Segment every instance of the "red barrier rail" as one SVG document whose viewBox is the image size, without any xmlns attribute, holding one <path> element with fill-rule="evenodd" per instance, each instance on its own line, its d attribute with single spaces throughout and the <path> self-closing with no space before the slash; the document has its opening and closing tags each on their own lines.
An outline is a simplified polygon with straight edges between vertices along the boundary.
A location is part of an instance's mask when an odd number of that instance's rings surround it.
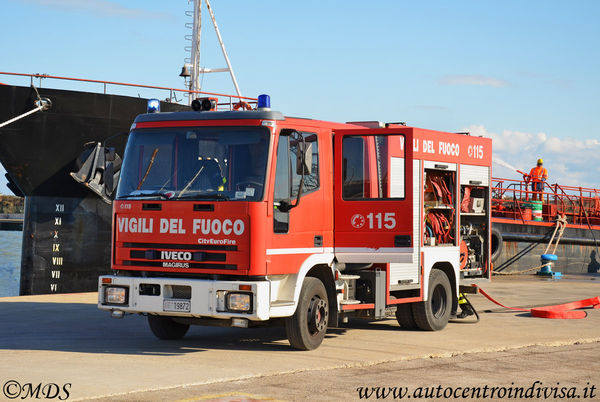
<svg viewBox="0 0 600 402">
<path fill-rule="evenodd" d="M 56 76 L 45 74 L 30 74 L 6 72 L 0 72 L 0 75 L 29 77 L 32 85 L 34 79 L 39 79 L 41 84 L 41 79 L 53 79 L 67 81 L 82 82 L 96 84 L 102 84 L 104 89 L 104 94 L 106 94 L 108 85 L 160 90 L 169 91 L 170 95 L 168 99 L 173 99 L 176 93 L 193 94 L 229 98 L 229 103 L 219 103 L 224 105 L 226 104 L 233 105 L 233 99 L 238 100 L 243 100 L 252 104 L 256 103 L 257 98 L 246 97 L 235 95 L 201 91 L 193 91 L 186 89 L 181 89 L 166 87 L 140 84 L 136 84 L 119 82 L 88 79 Z"/>
<path fill-rule="evenodd" d="M 591 188 L 568 186 L 564 186 L 557 184 L 546 184 L 541 194 L 542 202 L 542 222 L 554 222 L 559 215 L 564 215 L 570 224 L 593 226 L 600 225 L 600 190 Z M 532 220 L 531 212 L 532 192 L 530 183 L 520 180 L 492 178 L 492 217 L 511 219 L 524 223 Z"/>
</svg>

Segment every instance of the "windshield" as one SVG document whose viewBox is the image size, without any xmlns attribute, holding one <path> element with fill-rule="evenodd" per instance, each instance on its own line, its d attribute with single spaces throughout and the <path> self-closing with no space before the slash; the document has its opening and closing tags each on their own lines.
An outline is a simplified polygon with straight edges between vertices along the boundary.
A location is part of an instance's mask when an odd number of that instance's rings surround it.
<svg viewBox="0 0 600 402">
<path fill-rule="evenodd" d="M 261 200 L 263 196 L 269 141 L 269 130 L 261 127 L 196 127 L 192 128 L 167 128 L 134 130 L 130 134 L 127 145 L 116 198 L 210 199 L 221 200 Z"/>
</svg>

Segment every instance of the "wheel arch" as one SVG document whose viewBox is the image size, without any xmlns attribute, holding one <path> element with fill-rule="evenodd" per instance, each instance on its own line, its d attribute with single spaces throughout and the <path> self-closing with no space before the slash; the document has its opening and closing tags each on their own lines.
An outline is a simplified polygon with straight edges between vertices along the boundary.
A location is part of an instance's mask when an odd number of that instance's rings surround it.
<svg viewBox="0 0 600 402">
<path fill-rule="evenodd" d="M 459 247 L 425 247 L 423 251 L 423 266 L 424 270 L 422 279 L 423 281 L 423 301 L 427 300 L 429 289 L 429 277 L 432 269 L 438 269 L 446 274 L 452 286 L 453 297 L 458 301 L 458 292 L 460 276 L 459 272 L 460 272 Z"/>
<path fill-rule="evenodd" d="M 324 253 L 322 254 L 314 254 L 308 257 L 302 264 L 297 274 L 286 275 L 288 283 L 287 284 L 288 300 L 293 301 L 293 304 L 282 306 L 270 306 L 270 315 L 272 318 L 277 317 L 287 317 L 293 315 L 297 308 L 301 289 L 305 278 L 308 276 L 314 277 L 322 281 L 326 289 L 329 298 L 334 297 L 329 300 L 330 308 L 330 321 L 337 320 L 337 297 L 335 291 L 334 270 L 333 266 L 334 258 L 333 254 Z M 331 315 L 331 304 L 336 312 Z"/>
<path fill-rule="evenodd" d="M 328 300 L 330 322 L 329 323 L 329 327 L 337 327 L 338 323 L 338 317 L 337 294 L 335 282 L 332 270 L 332 268 L 324 264 L 319 264 L 314 266 L 307 272 L 306 277 L 313 277 L 320 280 L 324 285 L 327 292 Z"/>
<path fill-rule="evenodd" d="M 437 262 L 433 264 L 432 269 L 436 269 L 441 271 L 445 273 L 449 280 L 452 290 L 452 294 L 453 298 L 452 303 L 452 312 L 456 312 L 458 308 L 458 279 L 456 275 L 456 271 L 451 263 L 446 261 L 441 262 Z"/>
</svg>

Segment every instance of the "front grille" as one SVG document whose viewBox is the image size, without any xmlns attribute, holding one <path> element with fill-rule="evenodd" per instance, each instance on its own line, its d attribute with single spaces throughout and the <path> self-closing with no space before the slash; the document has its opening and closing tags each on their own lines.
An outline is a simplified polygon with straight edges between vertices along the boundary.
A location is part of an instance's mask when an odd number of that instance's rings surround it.
<svg viewBox="0 0 600 402">
<path fill-rule="evenodd" d="M 123 260 L 123 265 L 127 266 L 146 267 L 176 268 L 185 268 L 208 269 L 237 270 L 237 265 L 233 264 L 213 264 L 197 263 L 185 261 L 170 262 L 154 261 L 126 260 Z M 170 267 L 163 265 L 165 263 L 174 265 Z M 180 266 L 175 264 L 187 264 L 187 266 Z"/>
<path fill-rule="evenodd" d="M 139 294 L 145 296 L 160 296 L 160 285 L 156 284 L 141 283 L 139 286 Z"/>
<path fill-rule="evenodd" d="M 180 244 L 172 244 L 150 243 L 138 243 L 127 242 L 123 243 L 123 248 L 147 248 L 177 250 L 206 250 L 210 251 L 214 250 L 223 251 L 237 251 L 239 247 L 231 245 L 202 245 Z"/>
<path fill-rule="evenodd" d="M 164 259 L 168 261 L 168 258 L 161 258 L 161 252 L 158 250 L 130 250 L 130 258 L 135 259 L 158 260 Z M 190 253 L 193 261 L 210 261 L 221 262 L 226 261 L 226 253 L 212 253 L 198 252 Z"/>
<path fill-rule="evenodd" d="M 179 299 L 190 300 L 191 298 L 191 286 L 173 285 L 166 285 L 165 288 L 166 297 L 175 299 Z"/>
<path fill-rule="evenodd" d="M 210 211 L 210 212 L 214 211 L 214 204 L 194 204 L 193 209 L 195 211 Z"/>
</svg>

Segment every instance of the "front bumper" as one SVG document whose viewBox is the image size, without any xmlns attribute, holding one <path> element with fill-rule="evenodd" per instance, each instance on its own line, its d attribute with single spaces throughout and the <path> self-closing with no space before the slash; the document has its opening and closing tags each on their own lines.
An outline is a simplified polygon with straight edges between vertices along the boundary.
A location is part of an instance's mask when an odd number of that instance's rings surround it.
<svg viewBox="0 0 600 402">
<path fill-rule="evenodd" d="M 103 310 L 130 313 L 144 313 L 182 317 L 227 319 L 232 318 L 244 318 L 255 321 L 264 321 L 270 319 L 270 282 L 266 280 L 262 281 L 223 281 L 192 279 L 121 277 L 109 275 L 99 277 L 98 307 Z M 124 303 L 109 303 L 106 299 L 107 288 L 117 288 L 124 289 Z M 231 311 L 229 307 L 239 307 L 239 303 L 231 302 L 228 300 L 240 300 L 240 294 L 243 299 L 249 300 L 248 311 Z M 227 295 L 236 295 L 231 297 Z"/>
</svg>

